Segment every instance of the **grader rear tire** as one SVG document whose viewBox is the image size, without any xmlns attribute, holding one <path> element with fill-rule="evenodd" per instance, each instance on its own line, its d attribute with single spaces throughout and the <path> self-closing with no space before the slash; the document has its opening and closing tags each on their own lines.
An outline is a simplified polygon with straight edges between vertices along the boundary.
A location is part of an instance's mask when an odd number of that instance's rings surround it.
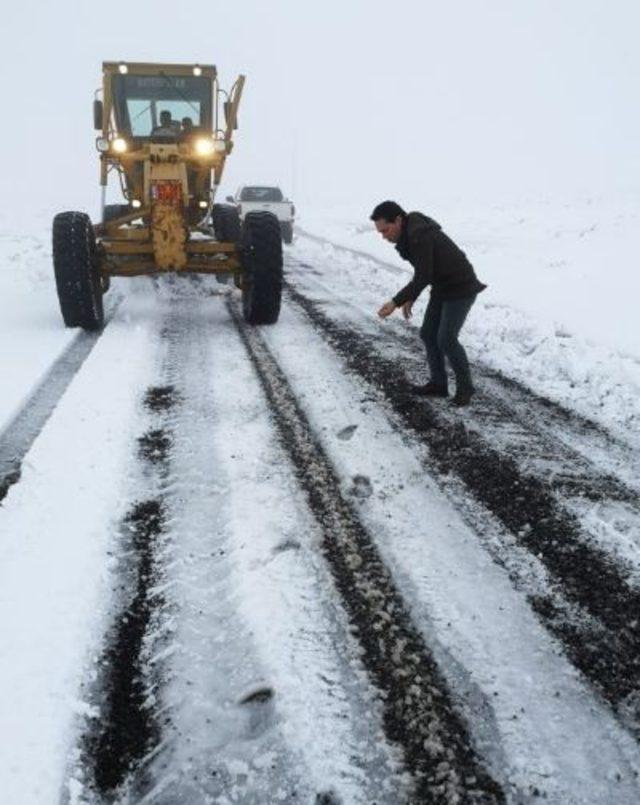
<svg viewBox="0 0 640 805">
<path fill-rule="evenodd" d="M 279 222 L 276 216 L 268 212 L 251 212 L 245 216 L 243 230 L 243 259 L 242 298 L 244 319 L 251 325 L 273 324 L 278 320 L 281 304 L 283 268 L 282 242 Z"/>
<path fill-rule="evenodd" d="M 214 204 L 211 211 L 211 219 L 216 239 L 220 242 L 225 242 L 240 243 L 242 235 L 241 223 L 238 211 L 235 206 L 223 204 Z"/>
<path fill-rule="evenodd" d="M 55 216 L 53 223 L 53 249 L 54 271 L 60 307 L 65 324 L 69 327 L 81 327 L 86 330 L 96 330 L 101 328 L 104 322 L 103 295 L 101 280 L 97 268 L 95 235 L 89 216 L 80 212 L 64 212 Z"/>
</svg>

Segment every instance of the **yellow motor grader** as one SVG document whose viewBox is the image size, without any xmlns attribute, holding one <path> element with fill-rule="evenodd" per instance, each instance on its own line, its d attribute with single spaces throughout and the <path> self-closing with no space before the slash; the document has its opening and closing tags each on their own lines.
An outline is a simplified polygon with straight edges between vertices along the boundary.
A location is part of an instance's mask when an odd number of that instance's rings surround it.
<svg viewBox="0 0 640 805">
<path fill-rule="evenodd" d="M 56 214 L 53 224 L 53 255 L 57 292 L 65 325 L 94 331 L 103 325 L 103 298 L 112 277 L 193 272 L 232 276 L 241 293 L 245 320 L 252 324 L 274 324 L 279 316 L 282 287 L 282 244 L 279 220 L 269 212 L 249 213 L 241 223 L 236 206 L 214 203 L 227 155 L 231 152 L 245 76 L 240 75 L 228 93 L 219 87 L 215 65 L 103 62 L 103 85 L 94 102 L 94 127 L 101 132 L 95 141 L 100 159 L 100 183 L 102 187 L 102 220 L 93 224 L 86 213 L 72 211 Z M 124 200 L 122 204 L 105 204 L 108 181 L 113 174 L 118 178 Z"/>
</svg>

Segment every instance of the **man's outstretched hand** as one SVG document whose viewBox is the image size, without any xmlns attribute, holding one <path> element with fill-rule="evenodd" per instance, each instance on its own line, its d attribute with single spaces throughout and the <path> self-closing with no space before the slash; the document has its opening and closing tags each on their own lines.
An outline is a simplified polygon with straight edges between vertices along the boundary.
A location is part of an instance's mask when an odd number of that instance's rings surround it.
<svg viewBox="0 0 640 805">
<path fill-rule="evenodd" d="M 397 307 L 393 301 L 388 301 L 383 304 L 378 311 L 377 315 L 381 318 L 385 318 L 392 314 L 396 310 L 396 306 Z"/>
<path fill-rule="evenodd" d="M 392 314 L 398 307 L 392 300 L 384 303 L 378 311 L 378 317 L 385 318 Z M 405 320 L 409 320 L 412 316 L 413 301 L 404 302 L 401 307 L 403 316 L 404 316 Z"/>
</svg>

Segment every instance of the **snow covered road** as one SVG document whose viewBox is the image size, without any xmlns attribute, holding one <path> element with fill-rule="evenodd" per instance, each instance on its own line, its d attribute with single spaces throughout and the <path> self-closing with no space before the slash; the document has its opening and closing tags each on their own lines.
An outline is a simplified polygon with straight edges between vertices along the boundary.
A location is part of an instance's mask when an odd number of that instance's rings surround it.
<svg viewBox="0 0 640 805">
<path fill-rule="evenodd" d="M 27 454 L 0 510 L 0 622 L 2 626 L 0 716 L 13 738 L 0 748 L 0 777 L 9 802 L 212 802 L 471 802 L 636 803 L 640 797 L 638 625 L 639 517 L 636 446 L 477 362 L 479 397 L 468 411 L 451 413 L 445 402 L 415 401 L 402 392 L 402 379 L 421 367 L 414 335 L 398 323 L 383 328 L 371 318 L 385 281 L 385 269 L 364 257 L 300 238 L 288 256 L 286 301 L 277 327 L 252 330 L 241 323 L 234 294 L 212 281 L 190 278 L 129 282 L 124 302 L 73 378 Z"/>
</svg>

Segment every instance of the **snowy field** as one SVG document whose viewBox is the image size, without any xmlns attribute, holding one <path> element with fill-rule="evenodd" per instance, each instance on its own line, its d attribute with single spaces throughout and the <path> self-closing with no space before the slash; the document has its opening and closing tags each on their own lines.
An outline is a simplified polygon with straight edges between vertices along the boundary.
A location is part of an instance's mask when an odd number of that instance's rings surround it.
<svg viewBox="0 0 640 805">
<path fill-rule="evenodd" d="M 116 280 L 109 294 L 112 318 L 23 458 L 19 482 L 9 487 L 0 510 L 0 721 L 10 738 L 0 747 L 0 799 L 13 805 L 97 802 L 84 762 L 83 738 L 99 725 L 104 635 L 114 628 L 128 562 L 127 525 L 139 501 L 162 499 L 162 522 L 145 602 L 153 609 L 140 650 L 149 701 L 170 725 L 142 766 L 153 783 L 138 779 L 122 802 L 243 802 L 308 801 L 335 803 L 404 802 L 409 784 L 397 746 L 384 731 L 384 703 L 365 673 L 366 661 L 340 602 L 339 586 L 322 560 L 322 520 L 299 488 L 300 474 L 274 426 L 275 404 L 258 381 L 231 320 L 237 292 L 208 280 L 181 287 L 142 280 Z M 515 548 L 496 519 L 479 529 L 480 506 L 423 474 L 437 448 L 415 445 L 363 377 L 355 378 L 286 294 L 280 321 L 254 349 L 274 356 L 315 436 L 395 583 L 419 635 L 427 643 L 468 729 L 483 772 L 497 782 L 509 802 L 634 803 L 640 798 L 637 708 L 632 695 L 611 693 L 561 642 L 560 633 L 533 612 L 531 600 L 558 593 L 533 549 Z M 594 462 L 636 488 L 637 477 L 602 446 L 608 440 L 637 467 L 640 447 L 640 273 L 637 264 L 640 199 L 590 199 L 572 203 L 523 201 L 519 204 L 424 208 L 466 252 L 488 289 L 480 296 L 462 333 L 473 363 L 495 371 L 545 399 L 598 424 L 604 435 L 593 442 Z M 377 320 L 376 308 L 404 285 L 411 272 L 368 221 L 369 206 L 300 212 L 294 244 L 286 250 L 286 280 L 336 322 L 371 339 L 406 345 L 406 373 L 418 380 L 422 357 L 417 331 L 426 296 L 415 306 L 413 322 Z M 60 321 L 52 270 L 49 223 L 43 214 L 20 227 L 0 217 L 0 438 L 6 439 L 26 401 L 77 336 Z M 572 511 L 589 533 L 589 548 L 615 556 L 634 595 L 640 575 L 639 521 L 614 497 L 602 504 L 571 500 Z M 144 389 L 176 389 L 174 408 L 155 414 Z M 442 415 L 449 425 L 457 415 L 473 431 L 474 404 L 467 412 Z M 559 607 L 576 603 L 560 575 Z M 429 535 L 416 541 L 426 518 Z M 156 440 L 142 461 L 148 437 Z"/>
</svg>

